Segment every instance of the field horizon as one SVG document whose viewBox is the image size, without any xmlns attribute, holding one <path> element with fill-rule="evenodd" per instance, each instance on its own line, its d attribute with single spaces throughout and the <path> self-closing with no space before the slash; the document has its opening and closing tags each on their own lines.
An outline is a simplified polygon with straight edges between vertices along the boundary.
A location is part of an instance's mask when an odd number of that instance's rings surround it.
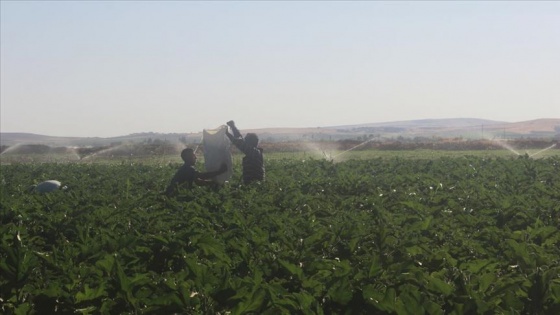
<svg viewBox="0 0 560 315">
<path fill-rule="evenodd" d="M 522 137 L 539 138 L 560 138 L 560 118 L 547 118 L 515 122 L 507 122 L 473 118 L 450 118 L 448 119 L 425 119 L 402 121 L 385 122 L 319 127 L 291 128 L 278 127 L 272 128 L 245 129 L 241 132 L 253 132 L 259 134 L 262 142 L 277 142 L 301 140 L 305 141 L 320 140 L 346 140 L 366 136 L 387 139 L 399 137 L 409 138 L 424 137 L 452 138 L 459 137 L 467 139 L 500 138 L 518 138 Z M 201 139 L 203 130 L 199 132 L 189 133 L 169 133 L 145 132 L 113 137 L 65 137 L 19 132 L 0 132 L 0 146 L 11 146 L 19 144 L 40 144 L 54 146 L 93 146 L 106 145 L 118 142 L 142 142 L 148 139 L 174 142 L 195 143 Z"/>
</svg>

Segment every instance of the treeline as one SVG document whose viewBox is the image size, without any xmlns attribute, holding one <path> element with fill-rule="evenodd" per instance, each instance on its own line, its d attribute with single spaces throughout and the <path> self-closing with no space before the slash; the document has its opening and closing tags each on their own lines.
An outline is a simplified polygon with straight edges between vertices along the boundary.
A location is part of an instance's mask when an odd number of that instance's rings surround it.
<svg viewBox="0 0 560 315">
<path fill-rule="evenodd" d="M 466 140 L 458 138 L 453 139 L 429 138 L 404 138 L 386 139 L 370 138 L 365 140 L 314 141 L 316 142 L 302 141 L 272 142 L 263 141 L 260 145 L 266 152 L 302 152 L 314 150 L 324 151 L 343 150 L 430 150 L 494 150 L 503 149 L 507 146 L 520 150 L 535 149 L 543 149 L 555 145 L 554 149 L 560 149 L 557 140 L 541 139 L 490 140 Z M 30 144 L 0 147 L 0 153 L 20 155 L 62 155 L 69 154 L 76 155 L 81 159 L 92 156 L 107 157 L 121 157 L 134 156 L 138 157 L 170 155 L 179 154 L 181 150 L 187 146 L 193 147 L 196 145 L 157 140 L 155 141 L 145 141 L 141 143 L 121 143 L 117 142 L 110 145 L 90 147 L 52 147 L 40 144 Z M 198 150 L 203 150 L 201 145 Z M 233 152 L 237 152 L 233 146 Z"/>
<path fill-rule="evenodd" d="M 498 150 L 503 149 L 507 146 L 512 147 L 518 150 L 531 149 L 544 149 L 558 143 L 554 140 L 534 139 L 498 140 L 487 140 L 483 139 L 479 140 L 447 139 L 412 139 L 400 138 L 402 139 L 379 141 L 368 141 L 346 140 L 340 141 L 341 146 L 340 150 L 347 150 L 353 148 L 356 150 L 368 150 L 372 149 L 383 150 L 419 150 L 423 149 L 440 150 Z M 557 144 L 556 149 L 560 148 Z"/>
<path fill-rule="evenodd" d="M 62 154 L 70 152 L 73 148 L 65 147 L 52 147 L 47 145 L 37 144 L 27 144 L 23 145 L 8 146 L 4 145 L 0 147 L 0 153 L 9 152 L 16 154 L 47 154 L 51 153 L 56 154 Z"/>
<path fill-rule="evenodd" d="M 162 142 L 136 143 L 125 144 L 115 143 L 111 145 L 90 147 L 51 147 L 47 145 L 37 144 L 30 144 L 11 146 L 2 146 L 0 153 L 12 155 L 77 155 L 80 159 L 95 155 L 107 157 L 142 156 L 158 156 L 170 154 L 177 154 L 183 145 L 175 143 L 160 141 Z"/>
<path fill-rule="evenodd" d="M 380 139 L 374 138 L 354 140 L 325 141 L 307 142 L 298 141 L 277 143 L 262 143 L 261 145 L 267 152 L 302 152 L 316 150 L 322 151 L 345 150 L 453 150 L 458 151 L 463 150 L 496 150 L 503 149 L 507 146 L 512 147 L 518 150 L 535 149 L 543 149 L 558 143 L 555 140 L 539 139 L 493 140 L 468 140 L 457 138 L 453 139 L 431 138 L 403 138 L 393 139 Z M 556 145 L 554 149 L 560 149 L 560 146 Z"/>
</svg>

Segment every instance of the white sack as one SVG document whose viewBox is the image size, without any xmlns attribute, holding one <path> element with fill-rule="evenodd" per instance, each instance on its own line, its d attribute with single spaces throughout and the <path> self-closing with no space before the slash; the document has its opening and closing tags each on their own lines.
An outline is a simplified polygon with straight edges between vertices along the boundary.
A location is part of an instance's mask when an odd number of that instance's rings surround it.
<svg viewBox="0 0 560 315">
<path fill-rule="evenodd" d="M 62 183 L 56 180 L 48 180 L 38 184 L 35 188 L 36 191 L 42 193 L 46 193 L 54 191 L 60 188 L 61 184 Z"/>
<path fill-rule="evenodd" d="M 212 130 L 203 129 L 203 138 L 202 142 L 203 146 L 206 171 L 217 171 L 224 162 L 228 168 L 226 172 L 214 178 L 217 183 L 224 183 L 225 181 L 229 181 L 232 176 L 233 171 L 232 166 L 232 157 L 230 147 L 230 142 L 226 135 L 227 126 L 224 125 Z"/>
</svg>

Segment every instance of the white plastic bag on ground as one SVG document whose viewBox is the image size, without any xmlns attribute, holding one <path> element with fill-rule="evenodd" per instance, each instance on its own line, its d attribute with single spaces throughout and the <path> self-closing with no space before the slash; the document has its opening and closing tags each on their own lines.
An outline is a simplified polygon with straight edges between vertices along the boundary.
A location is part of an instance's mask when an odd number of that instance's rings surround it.
<svg viewBox="0 0 560 315">
<path fill-rule="evenodd" d="M 47 180 L 36 185 L 35 190 L 36 191 L 40 193 L 46 193 L 54 191 L 59 189 L 62 183 L 56 180 Z"/>
<path fill-rule="evenodd" d="M 202 142 L 203 146 L 206 171 L 217 171 L 224 162 L 228 168 L 226 172 L 214 178 L 215 182 L 222 184 L 227 181 L 229 181 L 232 176 L 233 171 L 232 166 L 232 157 L 230 147 L 230 142 L 226 135 L 227 126 L 223 125 L 215 129 L 208 130 L 204 128 Z"/>
</svg>

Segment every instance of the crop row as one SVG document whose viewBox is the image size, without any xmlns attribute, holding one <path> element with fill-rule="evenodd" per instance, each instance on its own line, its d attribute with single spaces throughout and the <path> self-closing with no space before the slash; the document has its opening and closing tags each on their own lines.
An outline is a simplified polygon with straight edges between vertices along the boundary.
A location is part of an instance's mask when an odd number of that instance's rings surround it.
<svg viewBox="0 0 560 315">
<path fill-rule="evenodd" d="M 556 157 L 534 160 L 525 156 L 514 159 L 465 157 L 428 160 L 398 159 L 376 159 L 335 163 L 323 160 L 267 160 L 267 182 L 246 186 L 241 185 L 237 167 L 232 181 L 222 187 L 198 187 L 170 199 L 161 194 L 178 165 L 18 164 L 1 166 L 0 185 L 0 306 L 4 314 L 52 313 L 159 314 L 169 313 L 236 314 L 499 314 L 560 314 L 560 232 L 560 160 Z M 28 185 L 48 178 L 60 180 L 65 188 L 50 194 L 28 193 Z"/>
</svg>

